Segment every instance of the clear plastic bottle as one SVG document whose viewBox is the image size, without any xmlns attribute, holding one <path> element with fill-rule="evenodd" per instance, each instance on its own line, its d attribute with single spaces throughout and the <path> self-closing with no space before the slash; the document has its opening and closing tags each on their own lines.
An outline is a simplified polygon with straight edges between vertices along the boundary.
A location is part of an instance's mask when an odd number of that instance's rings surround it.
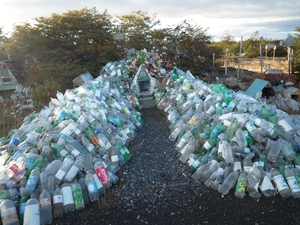
<svg viewBox="0 0 300 225">
<path fill-rule="evenodd" d="M 194 181 L 198 181 L 205 173 L 209 168 L 210 167 L 210 163 L 208 162 L 204 164 L 199 167 L 198 168 L 192 175 L 191 177 Z"/>
<path fill-rule="evenodd" d="M 26 202 L 24 214 L 24 221 L 23 225 L 39 225 L 41 224 L 40 215 L 40 208 L 38 199 L 33 196 L 35 195 L 31 195 L 31 198 Z"/>
<path fill-rule="evenodd" d="M 2 222 L 3 225 L 20 225 L 16 207 L 15 206 L 14 202 L 10 199 L 3 199 L 0 205 L 0 211 Z"/>
<path fill-rule="evenodd" d="M 232 187 L 235 185 L 238 179 L 239 175 L 239 171 L 232 171 L 223 181 L 219 187 L 218 189 L 219 193 L 221 193 L 223 195 L 227 195 Z"/>
<path fill-rule="evenodd" d="M 200 179 L 201 182 L 205 183 L 208 178 L 209 180 L 209 178 L 212 174 L 213 173 L 219 168 L 219 164 L 217 160 L 216 159 L 212 159 L 211 161 L 210 159 L 210 165 L 206 172 L 204 174 Z"/>
<path fill-rule="evenodd" d="M 295 151 L 293 149 L 292 145 L 287 141 L 283 139 L 281 139 L 282 145 L 282 151 L 284 155 L 288 160 L 292 160 L 294 159 L 296 155 L 295 156 Z"/>
<path fill-rule="evenodd" d="M 261 171 L 261 183 L 259 187 L 262 194 L 266 197 L 275 196 L 276 194 L 276 190 L 270 179 L 269 175 L 263 170 L 259 170 Z"/>
<path fill-rule="evenodd" d="M 260 176 L 260 172 L 258 168 L 257 169 L 257 164 L 253 164 L 253 166 L 249 171 L 247 175 L 248 184 L 247 187 L 247 192 L 248 192 L 250 197 L 255 198 L 260 198 L 261 196 L 261 195 L 258 190 L 259 184 L 261 178 Z"/>
<path fill-rule="evenodd" d="M 294 173 L 292 169 L 287 165 L 286 167 L 285 165 L 285 178 L 290 188 L 292 196 L 295 198 L 299 198 L 300 196 L 300 188 L 299 186 L 300 184 L 298 183 Z"/>
<path fill-rule="evenodd" d="M 36 168 L 32 170 L 29 177 L 25 187 L 24 189 L 24 193 L 22 194 L 27 195 L 31 195 L 34 191 L 36 188 L 38 181 L 38 180 L 40 176 L 40 170 L 37 166 Z"/>
<path fill-rule="evenodd" d="M 52 212 L 52 205 L 51 196 L 47 190 L 45 186 L 43 188 L 42 186 L 42 191 L 39 197 L 40 212 L 40 216 L 41 224 L 51 224 L 53 219 Z"/>
<path fill-rule="evenodd" d="M 185 163 L 189 157 L 194 151 L 196 147 L 196 145 L 194 137 L 191 137 L 187 144 L 181 149 L 180 153 L 182 154 L 179 159 L 181 162 Z"/>
<path fill-rule="evenodd" d="M 48 175 L 48 180 L 46 188 L 50 195 L 53 196 L 55 189 L 55 179 L 53 175 L 51 174 Z"/>
<path fill-rule="evenodd" d="M 56 173 L 54 177 L 55 177 L 55 182 L 56 184 L 60 184 L 63 179 L 73 164 L 74 162 L 74 157 L 70 155 L 69 155 L 64 158 L 63 163 L 62 165 Z"/>
<path fill-rule="evenodd" d="M 282 149 L 282 142 L 280 140 L 272 141 L 270 140 L 267 142 L 271 144 L 270 149 L 267 155 L 267 160 L 271 161 L 272 162 L 276 162 L 280 153 Z"/>
<path fill-rule="evenodd" d="M 244 132 L 243 133 L 242 129 L 238 128 L 235 133 L 236 140 L 238 145 L 243 148 L 245 148 L 247 146 L 247 142 Z"/>
<path fill-rule="evenodd" d="M 47 187 L 48 183 L 48 175 L 46 171 L 45 173 L 45 168 L 42 168 L 42 171 L 40 172 L 40 176 L 39 180 L 41 187 Z"/>
<path fill-rule="evenodd" d="M 233 163 L 234 161 L 233 153 L 231 147 L 231 146 L 227 140 L 223 140 L 222 142 L 223 146 L 223 150 L 222 155 L 224 159 L 227 163 Z"/>
<path fill-rule="evenodd" d="M 68 183 L 72 182 L 76 175 L 78 174 L 79 170 L 84 167 L 84 162 L 85 160 L 83 155 L 79 155 L 75 160 L 74 164 L 71 167 L 63 179 L 64 182 L 70 182 Z"/>
<path fill-rule="evenodd" d="M 80 210 L 84 208 L 85 208 L 85 207 L 81 185 L 75 181 L 75 182 L 71 184 L 73 197 L 75 206 L 75 210 Z"/>
<path fill-rule="evenodd" d="M 55 159 L 57 160 L 53 160 L 45 169 L 45 170 L 49 176 L 50 173 L 51 174 L 56 174 L 59 169 L 62 165 L 62 163 L 61 159 Z"/>
<path fill-rule="evenodd" d="M 20 180 L 19 187 L 19 191 L 21 198 L 23 195 L 26 184 L 28 180 L 26 177 L 24 177 Z"/>
<path fill-rule="evenodd" d="M 236 187 L 234 195 L 236 196 L 234 197 L 240 198 L 244 198 L 245 195 L 248 182 L 247 175 L 245 172 L 241 172 L 237 181 Z"/>
<path fill-rule="evenodd" d="M 175 147 L 175 150 L 180 151 L 188 141 L 189 139 L 192 135 L 191 131 L 189 130 L 187 130 L 185 134 L 179 139 Z"/>
<path fill-rule="evenodd" d="M 85 177 L 85 182 L 88 192 L 89 198 L 91 202 L 98 201 L 99 199 L 99 194 L 98 190 L 93 174 L 92 175 L 91 171 L 88 171 Z"/>
<path fill-rule="evenodd" d="M 89 195 L 86 184 L 85 183 L 85 176 L 81 176 L 78 181 L 79 185 L 80 184 L 82 191 L 83 196 L 84 204 L 87 205 L 90 203 Z"/>
<path fill-rule="evenodd" d="M 63 208 L 64 214 L 68 214 L 75 211 L 74 199 L 73 198 L 71 185 L 68 183 L 63 183 L 61 186 L 61 190 L 63 197 Z"/>
<path fill-rule="evenodd" d="M 273 168 L 271 170 L 271 180 L 273 181 L 274 185 L 281 196 L 282 198 L 286 198 L 291 196 L 291 191 L 283 176 L 277 169 Z"/>
<path fill-rule="evenodd" d="M 56 218 L 61 218 L 63 215 L 63 197 L 62 192 L 59 186 L 60 185 L 56 185 L 56 187 L 54 193 L 52 197 L 53 207 L 53 217 Z"/>
<path fill-rule="evenodd" d="M 243 167 L 243 170 L 247 175 L 248 173 L 253 166 L 253 164 L 252 160 L 248 157 L 247 156 L 243 159 L 242 163 Z"/>
</svg>

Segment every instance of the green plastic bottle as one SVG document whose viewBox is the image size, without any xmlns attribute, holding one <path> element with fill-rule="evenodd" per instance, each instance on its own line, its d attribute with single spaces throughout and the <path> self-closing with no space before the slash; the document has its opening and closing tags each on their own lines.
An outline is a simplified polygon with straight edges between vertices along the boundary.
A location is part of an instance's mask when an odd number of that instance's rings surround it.
<svg viewBox="0 0 300 225">
<path fill-rule="evenodd" d="M 37 167 L 40 169 L 44 167 L 45 165 L 45 155 L 41 155 L 43 156 L 39 158 L 35 161 L 34 162 L 27 171 L 24 176 L 27 178 L 29 178 L 31 171 Z"/>
<path fill-rule="evenodd" d="M 19 202 L 19 220 L 21 225 L 24 223 L 24 215 L 26 203 L 30 198 L 30 196 L 28 195 L 23 195 Z"/>
</svg>

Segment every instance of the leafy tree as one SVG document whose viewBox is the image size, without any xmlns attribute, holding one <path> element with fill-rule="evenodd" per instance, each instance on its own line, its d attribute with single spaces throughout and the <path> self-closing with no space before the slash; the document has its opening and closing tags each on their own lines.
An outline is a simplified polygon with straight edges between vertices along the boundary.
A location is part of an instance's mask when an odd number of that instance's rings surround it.
<svg viewBox="0 0 300 225">
<path fill-rule="evenodd" d="M 295 72 L 300 73 L 300 27 L 296 27 L 295 31 L 297 32 L 294 39 L 294 68 Z"/>
<path fill-rule="evenodd" d="M 153 48 L 155 44 L 152 39 L 153 37 L 153 33 L 154 27 L 160 23 L 160 21 L 156 19 L 156 15 L 149 16 L 148 13 L 140 11 L 134 11 L 130 14 L 118 16 L 116 21 L 113 21 L 120 26 L 121 30 L 119 31 L 124 32 L 125 36 L 124 45 L 125 48 L 134 48 L 138 50 L 141 50 L 145 48 L 149 50 Z"/>
<path fill-rule="evenodd" d="M 8 38 L 4 36 L 2 29 L 4 27 L 0 27 L 0 60 L 7 59 L 8 56 L 7 55 L 6 49 L 7 41 Z"/>
<path fill-rule="evenodd" d="M 72 85 L 71 81 L 78 75 L 83 72 L 88 71 L 97 77 L 101 67 L 110 60 L 115 61 L 117 57 L 111 31 L 107 29 L 111 24 L 111 17 L 106 11 L 100 15 L 95 8 L 90 9 L 84 8 L 80 10 L 72 10 L 62 14 L 54 14 L 50 17 L 42 17 L 36 18 L 36 25 L 31 25 L 27 23 L 22 25 L 16 26 L 12 35 L 11 39 L 10 51 L 14 59 L 20 62 L 28 62 L 28 66 L 26 70 L 28 81 L 40 83 L 45 78 L 49 79 L 51 78 L 60 83 L 67 88 Z"/>
</svg>

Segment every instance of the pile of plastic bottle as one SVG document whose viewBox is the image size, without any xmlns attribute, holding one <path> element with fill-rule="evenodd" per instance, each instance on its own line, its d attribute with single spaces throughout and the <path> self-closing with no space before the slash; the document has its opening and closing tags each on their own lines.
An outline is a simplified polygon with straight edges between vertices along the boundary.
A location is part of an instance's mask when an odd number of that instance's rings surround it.
<svg viewBox="0 0 300 225">
<path fill-rule="evenodd" d="M 137 110 L 139 104 L 136 97 L 125 92 L 120 82 L 120 75 L 116 74 L 117 69 L 119 74 L 125 73 L 124 67 L 115 68 L 113 63 L 108 63 L 99 77 L 76 88 L 66 90 L 65 93 L 57 92 L 56 97 L 51 99 L 48 106 L 44 106 L 40 112 L 31 114 L 24 118 L 24 122 L 18 129 L 14 129 L 5 137 L 1 137 L 0 178 L 0 211 L 3 225 L 20 224 L 33 225 L 38 224 L 51 224 L 54 218 L 58 218 L 75 211 L 83 209 L 89 203 L 99 200 L 107 188 L 118 182 L 119 178 L 116 174 L 120 167 L 131 160 L 131 154 L 128 148 L 129 143 L 134 137 L 138 129 L 143 127 L 144 122 Z"/>
<path fill-rule="evenodd" d="M 188 165 L 192 173 L 191 178 L 196 182 L 200 182 L 226 196 L 232 188 L 237 198 L 243 198 L 247 195 L 253 198 L 259 198 L 263 195 L 267 197 L 273 196 L 279 193 L 284 198 L 291 196 L 295 198 L 300 197 L 300 120 L 295 116 L 290 115 L 261 99 L 252 98 L 241 91 L 236 92 L 219 83 L 209 84 L 195 78 L 189 71 L 185 72 L 175 67 L 166 83 L 166 90 L 162 90 L 155 95 L 157 107 L 165 112 L 171 132 L 169 139 L 174 142 L 175 148 L 178 152 L 180 161 Z"/>
</svg>

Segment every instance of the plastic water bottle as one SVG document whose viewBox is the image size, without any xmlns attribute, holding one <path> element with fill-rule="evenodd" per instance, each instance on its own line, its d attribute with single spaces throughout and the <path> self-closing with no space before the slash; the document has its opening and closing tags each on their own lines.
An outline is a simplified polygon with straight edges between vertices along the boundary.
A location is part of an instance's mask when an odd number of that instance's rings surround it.
<svg viewBox="0 0 300 225">
<path fill-rule="evenodd" d="M 290 143 L 287 141 L 283 139 L 281 139 L 282 145 L 282 151 L 285 157 L 290 160 L 294 160 L 295 156 L 296 156 L 292 146 L 291 143 Z"/>
<path fill-rule="evenodd" d="M 283 176 L 277 169 L 273 168 L 271 170 L 271 179 L 274 183 L 275 186 L 277 190 L 281 196 L 282 198 L 286 198 L 291 196 L 291 191 Z"/>
<path fill-rule="evenodd" d="M 16 208 L 14 202 L 10 199 L 5 199 L 1 202 L 0 206 L 0 210 L 2 222 L 3 225 L 20 225 L 19 220 Z"/>
<path fill-rule="evenodd" d="M 218 189 L 219 193 L 221 193 L 223 195 L 227 195 L 232 187 L 235 185 L 238 179 L 239 175 L 239 171 L 232 171 L 224 180 L 221 185 L 220 185 Z"/>
<path fill-rule="evenodd" d="M 110 186 L 110 178 L 107 171 L 105 167 L 105 165 L 101 159 L 96 159 L 94 163 L 94 170 L 99 179 L 103 185 L 104 187 L 105 188 Z"/>
<path fill-rule="evenodd" d="M 222 142 L 223 146 L 222 157 L 223 155 L 224 160 L 228 163 L 233 163 L 234 161 L 234 159 L 231 146 L 227 140 L 223 140 Z"/>
<path fill-rule="evenodd" d="M 185 163 L 189 157 L 194 151 L 196 147 L 196 145 L 194 137 L 191 137 L 187 144 L 181 149 L 180 153 L 182 154 L 179 159 L 181 162 Z"/>
<path fill-rule="evenodd" d="M 53 161 L 45 168 L 45 172 L 46 171 L 48 175 L 51 174 L 56 174 L 59 169 L 62 165 L 62 161 L 59 159 L 57 159 Z"/>
<path fill-rule="evenodd" d="M 271 146 L 269 151 L 267 155 L 267 160 L 271 161 L 272 162 L 276 162 L 280 153 L 282 149 L 282 142 L 279 140 L 273 141 L 269 140 L 269 143 L 271 143 Z"/>
<path fill-rule="evenodd" d="M 88 171 L 85 177 L 85 183 L 87 188 L 90 201 L 93 202 L 99 200 L 99 194 L 95 180 L 93 174 L 92 175 L 91 171 Z"/>
<path fill-rule="evenodd" d="M 255 198 L 260 198 L 261 196 L 261 195 L 258 191 L 259 184 L 260 180 L 260 172 L 258 168 L 257 169 L 257 164 L 253 164 L 253 166 L 249 171 L 247 175 L 248 184 L 247 187 L 247 192 L 248 192 L 250 197 Z"/>
<path fill-rule="evenodd" d="M 87 187 L 85 183 L 85 176 L 81 177 L 80 177 L 78 181 L 79 185 L 80 184 L 82 191 L 83 196 L 84 204 L 87 205 L 90 203 L 89 195 Z"/>
<path fill-rule="evenodd" d="M 47 187 L 48 183 L 48 175 L 46 171 L 45 173 L 45 169 L 44 167 L 40 173 L 40 181 L 39 179 L 41 187 Z"/>
<path fill-rule="evenodd" d="M 51 196 L 47 190 L 45 186 L 43 188 L 42 186 L 42 191 L 39 197 L 40 212 L 40 216 L 41 224 L 51 224 L 53 219 L 52 212 L 52 205 Z"/>
<path fill-rule="evenodd" d="M 69 170 L 63 179 L 65 183 L 66 182 L 70 182 L 68 183 L 72 182 L 72 181 L 84 165 L 84 157 L 83 155 L 79 155 L 76 159 L 74 163 Z"/>
<path fill-rule="evenodd" d="M 70 155 L 69 155 L 64 158 L 62 166 L 61 166 L 54 176 L 55 178 L 55 182 L 56 184 L 60 184 L 63 179 L 73 164 L 74 162 L 74 157 Z"/>
<path fill-rule="evenodd" d="M 204 174 L 208 169 L 210 166 L 210 162 L 209 164 L 208 162 L 204 164 L 197 168 L 197 169 L 191 177 L 194 181 L 198 181 Z"/>
<path fill-rule="evenodd" d="M 56 187 L 52 198 L 53 204 L 53 217 L 55 218 L 59 218 L 63 216 L 63 197 L 62 192 L 59 186 L 60 185 L 56 185 Z"/>
<path fill-rule="evenodd" d="M 293 197 L 295 198 L 299 198 L 300 196 L 300 184 L 298 183 L 294 173 L 292 169 L 288 166 L 286 166 L 285 169 L 285 177 L 287 182 L 289 186 Z"/>
<path fill-rule="evenodd" d="M 235 197 L 240 198 L 244 198 L 245 195 L 248 182 L 247 176 L 245 172 L 241 172 L 238 179 L 236 186 L 235 193 L 234 192 Z"/>
<path fill-rule="evenodd" d="M 82 192 L 81 185 L 79 183 L 75 182 L 71 184 L 73 197 L 74 201 L 75 207 L 76 210 L 80 210 L 84 208 L 85 206 L 83 198 L 83 194 Z"/>
<path fill-rule="evenodd" d="M 61 190 L 63 197 L 63 208 L 64 214 L 68 214 L 75 211 L 74 199 L 73 198 L 71 185 L 69 183 L 65 183 L 61 185 Z"/>
<path fill-rule="evenodd" d="M 46 188 L 50 195 L 52 196 L 54 194 L 55 188 L 55 179 L 53 175 L 51 174 L 49 174 L 48 177 L 47 187 Z"/>
<path fill-rule="evenodd" d="M 24 221 L 23 225 L 39 225 L 41 224 L 40 217 L 40 208 L 38 199 L 35 198 L 34 195 L 31 195 L 31 198 L 26 202 L 24 214 Z"/>
<path fill-rule="evenodd" d="M 269 175 L 263 170 L 259 170 L 261 171 L 261 178 L 262 176 L 261 180 L 262 180 L 260 185 L 259 187 L 262 194 L 266 197 L 275 196 L 276 194 L 276 190 L 270 179 Z"/>
<path fill-rule="evenodd" d="M 247 145 L 247 141 L 244 133 L 240 128 L 236 130 L 235 135 L 237 143 L 240 147 L 245 148 Z"/>
<path fill-rule="evenodd" d="M 24 189 L 24 193 L 22 194 L 27 195 L 31 195 L 34 191 L 36 188 L 38 181 L 38 180 L 40 176 L 40 171 L 38 167 L 36 167 L 36 168 L 32 170 L 25 187 Z"/>
</svg>

